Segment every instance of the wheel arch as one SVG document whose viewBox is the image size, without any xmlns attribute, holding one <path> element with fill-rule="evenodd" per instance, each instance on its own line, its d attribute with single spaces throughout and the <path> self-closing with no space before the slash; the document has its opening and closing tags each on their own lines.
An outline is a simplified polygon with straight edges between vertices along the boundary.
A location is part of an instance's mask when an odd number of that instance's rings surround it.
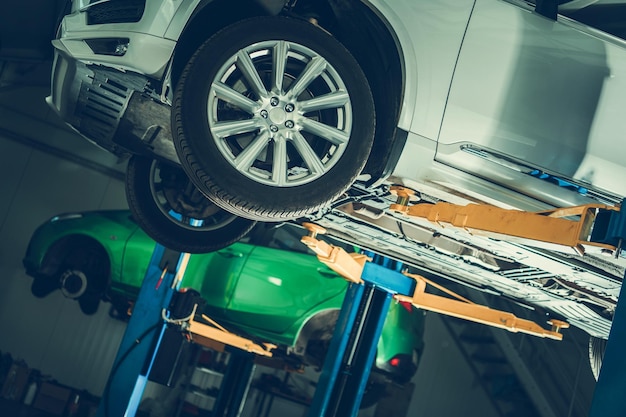
<svg viewBox="0 0 626 417">
<path fill-rule="evenodd" d="M 346 1 L 328 0 L 336 20 L 330 28 L 332 33 L 353 55 L 361 67 L 370 85 L 372 93 L 376 115 L 375 137 L 372 149 L 363 173 L 369 174 L 373 182 L 390 175 L 398 160 L 406 140 L 406 132 L 398 128 L 404 95 L 405 63 L 398 39 L 388 23 L 381 14 L 376 11 L 373 6 L 361 1 L 352 0 Z M 326 3 L 313 0 L 307 0 L 303 3 Z"/>
<path fill-rule="evenodd" d="M 301 326 L 296 335 L 294 349 L 296 354 L 304 358 L 304 362 L 313 365 L 321 366 L 323 363 L 317 363 L 319 358 L 314 358 L 307 354 L 307 346 L 311 340 L 327 338 L 329 341 L 332 336 L 340 312 L 340 308 L 329 308 L 317 312 L 309 317 Z"/>
<path fill-rule="evenodd" d="M 174 53 L 171 68 L 171 82 L 173 89 L 178 81 L 188 61 L 205 40 L 218 31 L 237 21 L 256 16 L 270 15 L 270 12 L 255 0 L 243 0 L 239 1 L 225 0 L 204 0 L 197 6 L 178 39 Z M 217 20 L 215 16 L 221 17 Z"/>
<path fill-rule="evenodd" d="M 106 274 L 107 280 L 106 285 L 108 286 L 111 282 L 112 277 L 111 260 L 111 256 L 103 245 L 96 239 L 90 236 L 81 234 L 70 234 L 59 239 L 51 245 L 45 254 L 38 272 L 46 276 L 53 276 L 59 272 L 63 264 L 64 255 L 68 253 L 73 249 L 86 247 L 94 249 L 97 253 L 105 259 L 108 265 L 108 270 Z"/>
</svg>

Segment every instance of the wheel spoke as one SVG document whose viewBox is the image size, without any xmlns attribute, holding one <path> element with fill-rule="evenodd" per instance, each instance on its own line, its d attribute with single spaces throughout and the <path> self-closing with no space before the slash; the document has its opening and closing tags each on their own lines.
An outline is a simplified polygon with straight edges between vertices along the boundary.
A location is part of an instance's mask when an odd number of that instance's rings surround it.
<svg viewBox="0 0 626 417">
<path fill-rule="evenodd" d="M 151 188 L 153 188 L 153 193 L 156 194 L 164 191 L 165 189 L 165 187 L 162 180 L 157 180 L 153 178 L 152 181 Z"/>
<path fill-rule="evenodd" d="M 286 142 L 285 138 L 281 135 L 277 135 L 274 137 L 273 156 L 272 181 L 279 186 L 283 186 L 286 184 L 287 176 L 287 155 Z"/>
<path fill-rule="evenodd" d="M 243 120 L 220 122 L 215 123 L 211 128 L 212 133 L 219 138 L 227 137 L 238 134 L 251 132 L 262 126 L 256 119 L 250 118 L 252 119 Z"/>
<path fill-rule="evenodd" d="M 302 126 L 303 130 L 316 135 L 327 140 L 336 145 L 341 145 L 347 143 L 349 139 L 349 133 L 344 131 L 324 124 L 311 119 L 304 118 L 299 122 Z"/>
<path fill-rule="evenodd" d="M 304 101 L 300 101 L 298 107 L 301 112 L 305 113 L 311 111 L 336 108 L 343 106 L 349 101 L 349 96 L 347 92 L 341 90 L 326 94 Z"/>
<path fill-rule="evenodd" d="M 300 132 L 294 132 L 292 139 L 294 145 L 296 149 L 299 154 L 303 159 L 308 168 L 312 174 L 317 174 L 322 173 L 326 170 L 324 166 L 317 155 Z"/>
<path fill-rule="evenodd" d="M 252 114 L 259 109 L 260 105 L 256 102 L 246 97 L 239 92 L 233 89 L 227 85 L 221 82 L 214 82 L 212 85 L 212 89 L 215 93 L 216 97 L 236 106 L 242 110 L 246 111 L 247 113 Z"/>
<path fill-rule="evenodd" d="M 237 53 L 237 66 L 241 71 L 255 93 L 259 98 L 267 96 L 267 92 L 257 71 L 254 64 L 249 56 L 245 51 L 242 50 Z"/>
<path fill-rule="evenodd" d="M 258 135 L 254 139 L 234 160 L 234 164 L 238 171 L 243 172 L 247 171 L 252 165 L 256 159 L 259 154 L 265 150 L 269 141 L 269 135 L 267 131 L 263 131 Z"/>
<path fill-rule="evenodd" d="M 312 58 L 291 88 L 289 92 L 290 96 L 295 99 L 306 89 L 309 84 L 313 81 L 325 70 L 327 65 L 327 61 L 323 58 L 318 56 Z"/>
<path fill-rule="evenodd" d="M 274 47 L 273 54 L 273 84 L 272 89 L 275 93 L 279 95 L 283 93 L 283 81 L 286 63 L 287 58 L 288 46 L 287 42 L 283 41 L 279 41 Z"/>
</svg>

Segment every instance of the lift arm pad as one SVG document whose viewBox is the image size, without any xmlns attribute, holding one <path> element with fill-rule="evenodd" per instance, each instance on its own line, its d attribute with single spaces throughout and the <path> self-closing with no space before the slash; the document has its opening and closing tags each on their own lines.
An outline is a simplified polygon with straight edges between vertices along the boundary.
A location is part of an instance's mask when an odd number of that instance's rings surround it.
<svg viewBox="0 0 626 417">
<path fill-rule="evenodd" d="M 304 223 L 303 226 L 309 230 L 310 234 L 301 238 L 301 242 L 315 252 L 318 259 L 347 280 L 359 284 L 363 283 L 361 276 L 365 262 L 368 260 L 367 256 L 360 254 L 345 252 L 342 248 L 336 247 L 316 238 L 317 233 L 324 233 L 325 231 L 322 227 L 309 223 Z"/>
</svg>

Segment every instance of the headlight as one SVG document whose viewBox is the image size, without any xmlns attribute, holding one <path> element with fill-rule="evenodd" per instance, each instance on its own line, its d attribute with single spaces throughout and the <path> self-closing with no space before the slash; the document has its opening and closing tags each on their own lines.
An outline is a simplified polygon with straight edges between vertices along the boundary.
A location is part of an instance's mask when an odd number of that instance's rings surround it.
<svg viewBox="0 0 626 417">
<path fill-rule="evenodd" d="M 48 221 L 53 222 L 81 218 L 84 216 L 83 215 L 79 213 L 67 213 L 65 214 L 61 214 L 53 217 Z"/>
</svg>

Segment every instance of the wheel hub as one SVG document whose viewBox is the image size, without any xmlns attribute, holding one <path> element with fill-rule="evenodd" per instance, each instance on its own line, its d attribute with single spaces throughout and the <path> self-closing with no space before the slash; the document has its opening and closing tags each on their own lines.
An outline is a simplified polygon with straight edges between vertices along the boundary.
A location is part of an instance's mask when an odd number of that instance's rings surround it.
<svg viewBox="0 0 626 417">
<path fill-rule="evenodd" d="M 261 107 L 257 113 L 264 122 L 270 138 L 274 138 L 278 134 L 288 140 L 291 136 L 291 132 L 300 130 L 300 127 L 295 123 L 294 119 L 300 116 L 297 110 L 297 106 L 293 103 L 285 95 L 271 96 L 269 100 L 262 104 Z"/>
<path fill-rule="evenodd" d="M 64 296 L 71 299 L 75 299 L 83 295 L 87 288 L 87 279 L 85 275 L 82 271 L 74 270 L 68 270 L 62 275 L 60 279 L 61 287 L 61 291 Z"/>
<path fill-rule="evenodd" d="M 280 124 L 284 123 L 287 118 L 286 113 L 283 109 L 277 107 L 277 108 L 272 109 L 269 113 L 269 119 L 272 123 L 276 124 Z"/>
</svg>

